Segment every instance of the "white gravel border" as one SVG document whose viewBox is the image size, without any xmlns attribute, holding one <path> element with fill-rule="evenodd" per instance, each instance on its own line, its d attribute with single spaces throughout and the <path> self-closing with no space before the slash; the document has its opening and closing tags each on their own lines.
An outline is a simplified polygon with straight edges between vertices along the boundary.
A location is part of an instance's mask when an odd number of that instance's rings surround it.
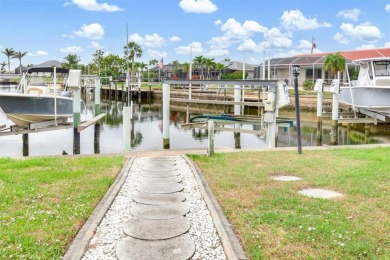
<svg viewBox="0 0 390 260">
<path fill-rule="evenodd" d="M 106 214 L 97 228 L 95 233 L 91 240 L 87 250 L 82 258 L 83 260 L 96 259 L 116 259 L 116 247 L 119 242 L 127 236 L 122 230 L 123 223 L 131 217 L 130 210 L 135 203 L 132 199 L 133 195 L 136 191 L 136 187 L 141 170 L 142 163 L 151 157 L 135 157 L 129 173 L 121 189 Z M 224 251 L 214 225 L 213 220 L 202 196 L 199 190 L 198 185 L 193 175 L 191 168 L 182 156 L 170 156 L 169 158 L 174 159 L 183 178 L 182 183 L 184 187 L 184 193 L 186 193 L 186 199 L 185 203 L 190 207 L 190 212 L 185 216 L 191 221 L 191 227 L 188 233 L 194 241 L 196 249 L 194 256 L 190 259 L 226 259 Z"/>
</svg>

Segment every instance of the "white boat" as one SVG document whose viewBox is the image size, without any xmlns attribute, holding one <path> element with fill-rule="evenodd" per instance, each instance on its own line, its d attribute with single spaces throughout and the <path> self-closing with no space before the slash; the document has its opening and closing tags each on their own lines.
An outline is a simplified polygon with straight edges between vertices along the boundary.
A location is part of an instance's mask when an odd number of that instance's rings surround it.
<svg viewBox="0 0 390 260">
<path fill-rule="evenodd" d="M 73 99 L 69 92 L 64 91 L 62 85 L 57 83 L 57 72 L 66 75 L 70 74 L 68 69 L 49 67 L 38 67 L 36 68 L 30 68 L 23 77 L 19 86 L 21 89 L 21 93 L 0 93 L 0 108 L 8 118 L 17 126 L 28 126 L 29 124 L 53 120 L 66 119 L 73 116 Z M 50 78 L 44 76 L 42 73 L 49 73 Z M 53 81 L 49 80 L 51 78 Z"/>
<path fill-rule="evenodd" d="M 384 58 L 374 58 L 356 61 L 360 63 L 359 75 L 357 81 L 352 81 L 346 86 L 340 86 L 340 102 L 350 105 L 356 112 L 361 112 L 365 114 L 368 112 L 380 114 L 386 116 L 390 116 L 390 57 Z"/>
</svg>

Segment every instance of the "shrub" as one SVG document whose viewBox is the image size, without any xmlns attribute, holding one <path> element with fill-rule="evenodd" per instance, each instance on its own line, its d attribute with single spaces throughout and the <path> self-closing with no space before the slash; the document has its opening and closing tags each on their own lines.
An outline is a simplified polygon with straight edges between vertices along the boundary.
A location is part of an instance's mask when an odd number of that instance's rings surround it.
<svg viewBox="0 0 390 260">
<path fill-rule="evenodd" d="M 303 88 L 304 90 L 308 90 L 309 91 L 314 89 L 314 86 L 315 84 L 313 80 L 305 80 L 303 83 Z"/>
</svg>

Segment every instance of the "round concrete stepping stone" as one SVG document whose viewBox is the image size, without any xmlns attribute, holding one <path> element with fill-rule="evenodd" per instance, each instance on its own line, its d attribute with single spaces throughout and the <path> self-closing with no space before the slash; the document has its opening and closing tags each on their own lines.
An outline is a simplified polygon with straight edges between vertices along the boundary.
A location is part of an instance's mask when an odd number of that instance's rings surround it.
<svg viewBox="0 0 390 260">
<path fill-rule="evenodd" d="M 138 184 L 136 188 L 138 191 L 146 193 L 151 193 L 164 194 L 178 192 L 183 190 L 183 185 L 178 183 L 144 183 L 142 184 Z"/>
<path fill-rule="evenodd" d="M 322 189 L 306 189 L 298 191 L 298 193 L 311 197 L 316 198 L 321 198 L 328 199 L 343 196 L 341 193 L 335 192 L 330 190 Z"/>
<path fill-rule="evenodd" d="M 133 200 L 138 203 L 152 205 L 164 205 L 177 203 L 182 202 L 186 199 L 186 195 L 182 192 L 171 193 L 167 194 L 153 194 L 149 193 L 137 192 L 137 193 L 133 195 Z"/>
<path fill-rule="evenodd" d="M 143 167 L 141 169 L 145 171 L 173 171 L 177 170 L 178 167 L 176 166 L 158 166 L 149 165 L 145 166 L 141 166 Z"/>
<path fill-rule="evenodd" d="M 281 181 L 295 181 L 302 180 L 302 178 L 294 176 L 275 176 L 271 179 Z"/>
<path fill-rule="evenodd" d="M 136 239 L 131 237 L 128 237 L 122 240 L 118 245 L 116 249 L 116 254 L 118 259 L 135 260 L 167 259 L 174 260 L 183 260 L 190 259 L 195 252 L 195 244 L 191 238 L 187 233 L 182 235 L 171 239 L 161 240 L 157 240 L 153 241 Z"/>
<path fill-rule="evenodd" d="M 178 183 L 182 181 L 182 177 L 178 176 L 164 178 L 160 178 L 146 177 L 142 176 L 142 177 L 138 179 L 138 182 L 143 183 Z"/>
<path fill-rule="evenodd" d="M 140 174 L 141 176 L 155 178 L 166 178 L 178 176 L 181 173 L 177 171 L 142 171 Z"/>
<path fill-rule="evenodd" d="M 176 166 L 176 162 L 174 161 L 154 161 L 150 162 L 146 162 L 142 163 L 144 167 L 145 166 L 160 167 L 174 167 Z"/>
<path fill-rule="evenodd" d="M 151 205 L 137 204 L 132 207 L 130 211 L 131 214 L 136 217 L 147 219 L 167 219 L 176 218 L 182 216 L 183 216 L 189 212 L 189 207 L 184 203 L 180 202 L 180 203 L 171 204 L 167 205 Z"/>
<path fill-rule="evenodd" d="M 167 239 L 176 237 L 181 235 L 187 232 L 190 228 L 190 221 L 184 217 L 173 218 L 175 219 L 154 220 L 137 218 L 133 218 L 125 222 L 123 226 L 123 231 L 128 235 L 135 238 L 146 240 L 150 240 Z"/>
</svg>

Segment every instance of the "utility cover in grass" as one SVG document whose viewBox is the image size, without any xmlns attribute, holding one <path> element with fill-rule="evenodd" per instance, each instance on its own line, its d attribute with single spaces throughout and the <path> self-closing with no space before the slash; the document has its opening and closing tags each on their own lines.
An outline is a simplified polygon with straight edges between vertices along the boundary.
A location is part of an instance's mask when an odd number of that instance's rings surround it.
<svg viewBox="0 0 390 260">
<path fill-rule="evenodd" d="M 281 181 L 295 181 L 302 180 L 302 178 L 294 176 L 275 176 L 271 179 Z"/>
<path fill-rule="evenodd" d="M 298 193 L 311 197 L 316 198 L 321 198 L 328 199 L 343 196 L 341 193 L 335 192 L 330 190 L 322 189 L 306 189 L 298 191 Z"/>
</svg>

